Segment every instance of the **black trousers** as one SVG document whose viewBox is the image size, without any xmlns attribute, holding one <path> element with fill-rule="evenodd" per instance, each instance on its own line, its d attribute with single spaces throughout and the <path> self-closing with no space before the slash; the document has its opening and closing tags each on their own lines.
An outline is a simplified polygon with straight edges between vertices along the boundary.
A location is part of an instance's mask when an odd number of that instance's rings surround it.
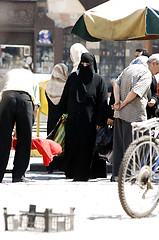
<svg viewBox="0 0 159 240">
<path fill-rule="evenodd" d="M 12 139 L 12 134 L 15 122 L 16 122 L 17 142 L 14 159 L 12 177 L 13 179 L 17 179 L 21 178 L 24 174 L 28 166 L 30 158 L 31 145 L 32 141 L 32 128 L 34 116 L 33 113 L 33 103 L 30 96 L 26 93 L 22 91 L 7 91 L 3 93 L 2 100 L 0 106 L 0 182 L 2 181 L 8 163 L 11 145 Z"/>
</svg>

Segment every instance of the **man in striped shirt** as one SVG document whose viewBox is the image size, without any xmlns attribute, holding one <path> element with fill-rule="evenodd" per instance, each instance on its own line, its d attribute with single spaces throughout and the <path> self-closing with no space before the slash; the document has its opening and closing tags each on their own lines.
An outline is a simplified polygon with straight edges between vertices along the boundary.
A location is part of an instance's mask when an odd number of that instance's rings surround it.
<svg viewBox="0 0 159 240">
<path fill-rule="evenodd" d="M 152 76 L 159 73 L 159 54 L 152 54 L 148 59 L 146 64 L 134 64 L 130 65 L 126 68 L 124 70 L 119 76 L 116 80 L 114 86 L 114 90 L 115 104 L 112 106 L 115 111 L 114 115 L 115 119 L 114 127 L 113 148 L 113 160 L 112 158 L 113 165 L 112 172 L 112 176 L 111 180 L 116 182 L 121 161 L 126 150 L 132 140 L 132 131 L 131 122 L 138 121 L 143 121 L 147 119 L 146 107 L 147 103 L 147 94 L 152 80 Z"/>
</svg>

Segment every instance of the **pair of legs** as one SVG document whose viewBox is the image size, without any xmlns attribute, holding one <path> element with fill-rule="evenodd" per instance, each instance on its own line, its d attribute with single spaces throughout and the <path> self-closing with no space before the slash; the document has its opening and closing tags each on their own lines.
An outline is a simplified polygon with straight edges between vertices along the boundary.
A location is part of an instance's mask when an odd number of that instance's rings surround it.
<svg viewBox="0 0 159 240">
<path fill-rule="evenodd" d="M 20 91 L 5 91 L 3 95 L 0 107 L 0 181 L 1 183 L 8 163 L 11 145 L 12 139 L 12 131 L 16 122 L 17 142 L 14 159 L 14 164 L 12 176 L 13 180 L 17 179 L 21 179 L 25 172 L 28 166 L 30 158 L 30 154 L 32 137 L 33 112 L 33 104 L 31 98 L 27 93 Z"/>
<path fill-rule="evenodd" d="M 131 123 L 118 118 L 116 118 L 114 123 L 114 127 L 113 144 L 113 149 L 112 164 L 113 162 L 112 169 L 112 178 L 113 178 L 117 177 L 122 159 L 126 150 L 132 141 L 132 128 Z"/>
</svg>

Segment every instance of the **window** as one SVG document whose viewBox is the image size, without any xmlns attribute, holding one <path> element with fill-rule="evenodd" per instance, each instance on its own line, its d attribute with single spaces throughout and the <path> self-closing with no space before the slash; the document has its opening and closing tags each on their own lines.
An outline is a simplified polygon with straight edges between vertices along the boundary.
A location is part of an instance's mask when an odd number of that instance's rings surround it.
<svg viewBox="0 0 159 240">
<path fill-rule="evenodd" d="M 39 32 L 38 40 L 37 38 L 36 55 L 37 60 L 36 63 L 36 73 L 51 74 L 53 68 L 54 62 L 53 44 L 51 43 L 53 42 L 52 37 L 50 31 L 44 29 Z"/>
<path fill-rule="evenodd" d="M 157 40 L 152 40 L 152 53 L 159 53 L 159 39 L 155 39 Z"/>
<path fill-rule="evenodd" d="M 17 68 L 21 66 L 25 63 L 27 62 L 27 58 L 29 57 L 31 52 L 30 47 L 31 46 L 19 45 L 0 45 L 0 68 L 8 70 L 8 69 Z"/>
<path fill-rule="evenodd" d="M 125 67 L 125 42 L 120 41 L 116 41 L 103 40 L 100 44 L 100 58 L 99 71 L 101 75 L 105 78 L 107 82 L 110 82 L 112 79 L 117 77 L 122 71 Z"/>
</svg>

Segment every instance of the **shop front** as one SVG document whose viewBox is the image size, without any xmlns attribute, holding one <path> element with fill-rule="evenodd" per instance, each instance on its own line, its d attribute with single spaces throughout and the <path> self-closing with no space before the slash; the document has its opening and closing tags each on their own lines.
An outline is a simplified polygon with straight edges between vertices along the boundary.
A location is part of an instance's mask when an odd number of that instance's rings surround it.
<svg viewBox="0 0 159 240">
<path fill-rule="evenodd" d="M 54 62 L 54 43 L 53 39 L 54 33 L 54 22 L 48 18 L 43 14 L 42 16 L 38 16 L 37 5 L 38 0 L 22 0 L 24 1 L 16 0 L 5 1 L 1 0 L 0 3 L 0 76 L 6 71 L 10 69 L 18 67 L 24 63 L 27 63 L 33 71 L 33 72 L 38 73 L 50 74 L 52 70 Z"/>
<path fill-rule="evenodd" d="M 30 53 L 31 47 L 28 45 L 7 45 L 4 44 L 0 45 L 0 68 L 3 69 L 11 69 L 19 67 L 22 63 L 26 63 L 31 64 L 32 62 L 32 56 L 31 58 Z"/>
<path fill-rule="evenodd" d="M 34 1 L 27 1 L 23 2 L 19 1 L 1 1 L 0 4 L 0 65 L 1 71 L 7 70 L 12 68 L 19 67 L 22 62 L 32 62 L 33 52 L 34 27 L 34 23 L 36 15 L 36 5 L 37 1 L 33 0 Z"/>
</svg>

